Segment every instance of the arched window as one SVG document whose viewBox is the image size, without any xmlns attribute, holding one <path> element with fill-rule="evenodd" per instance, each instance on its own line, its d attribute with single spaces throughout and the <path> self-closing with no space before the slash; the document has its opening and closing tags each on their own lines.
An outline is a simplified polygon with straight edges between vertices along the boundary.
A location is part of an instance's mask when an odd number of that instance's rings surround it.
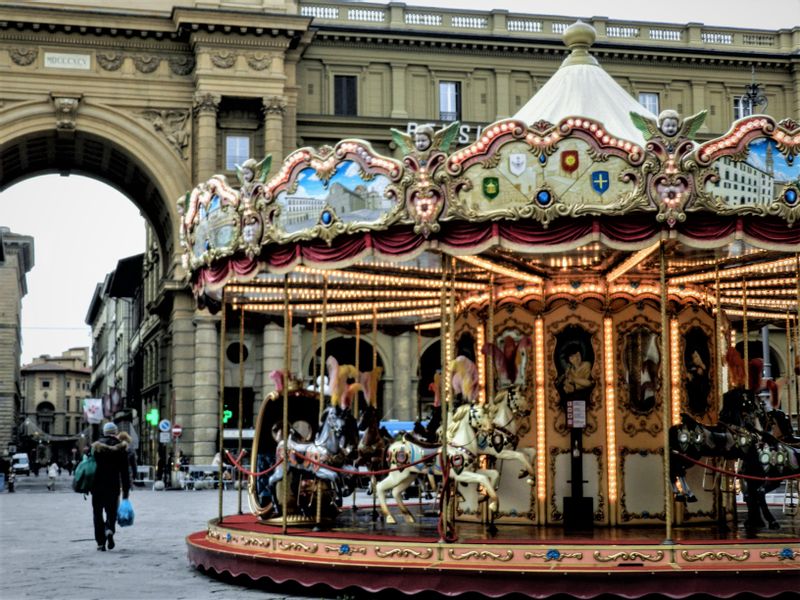
<svg viewBox="0 0 800 600">
<path fill-rule="evenodd" d="M 54 421 L 54 414 L 55 410 L 54 405 L 49 402 L 42 402 L 37 407 L 36 413 L 38 426 L 43 432 L 48 434 L 52 433 L 52 429 Z"/>
</svg>

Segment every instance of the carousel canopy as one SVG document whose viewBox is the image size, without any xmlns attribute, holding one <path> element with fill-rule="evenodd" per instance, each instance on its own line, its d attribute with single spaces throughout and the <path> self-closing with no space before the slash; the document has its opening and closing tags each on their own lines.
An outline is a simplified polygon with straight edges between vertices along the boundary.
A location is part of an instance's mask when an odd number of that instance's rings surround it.
<svg viewBox="0 0 800 600">
<path fill-rule="evenodd" d="M 559 69 L 548 81 L 513 117 L 529 125 L 541 119 L 554 123 L 572 115 L 586 115 L 605 124 L 608 131 L 624 139 L 643 145 L 645 141 L 642 132 L 635 127 L 629 115 L 631 111 L 655 120 L 654 115 L 635 100 L 605 71 L 588 51 L 596 38 L 596 30 L 590 25 L 579 21 L 566 29 L 563 38 L 571 52 Z"/>
</svg>

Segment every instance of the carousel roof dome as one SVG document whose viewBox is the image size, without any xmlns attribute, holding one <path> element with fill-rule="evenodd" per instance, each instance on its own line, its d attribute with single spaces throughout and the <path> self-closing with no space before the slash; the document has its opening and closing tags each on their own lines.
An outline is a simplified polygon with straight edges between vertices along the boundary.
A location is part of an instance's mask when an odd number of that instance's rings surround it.
<svg viewBox="0 0 800 600">
<path fill-rule="evenodd" d="M 558 70 L 547 82 L 513 117 L 530 125 L 542 119 L 556 124 L 567 116 L 584 116 L 602 122 L 608 131 L 619 137 L 643 146 L 645 142 L 642 134 L 634 125 L 629 115 L 631 111 L 653 119 L 657 117 L 639 103 L 606 72 L 588 51 L 596 38 L 596 31 L 591 25 L 578 21 L 566 29 L 563 35 L 564 41 L 571 51 Z"/>
</svg>

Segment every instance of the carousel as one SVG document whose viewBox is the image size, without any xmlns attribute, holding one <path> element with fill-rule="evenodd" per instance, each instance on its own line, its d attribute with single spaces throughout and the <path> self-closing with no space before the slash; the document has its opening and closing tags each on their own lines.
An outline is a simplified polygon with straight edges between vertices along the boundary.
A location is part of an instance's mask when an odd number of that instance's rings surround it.
<svg viewBox="0 0 800 600">
<path fill-rule="evenodd" d="M 185 263 L 198 304 L 221 314 L 223 334 L 232 315 L 259 314 L 284 327 L 283 360 L 259 409 L 253 446 L 227 455 L 246 482 L 249 513 L 225 512 L 220 489 L 219 514 L 187 539 L 190 563 L 203 570 L 312 585 L 416 592 L 596 596 L 604 593 L 730 596 L 748 591 L 769 596 L 796 590 L 800 569 L 800 521 L 796 515 L 800 454 L 797 438 L 800 292 L 800 125 L 761 114 L 738 120 L 724 136 L 699 143 L 706 111 L 688 117 L 671 110 L 651 115 L 610 78 L 589 53 L 595 30 L 579 22 L 564 33 L 571 53 L 551 80 L 514 117 L 488 125 L 473 145 L 452 150 L 458 125 L 391 133 L 401 158 L 380 155 L 362 140 L 346 139 L 332 147 L 296 149 L 269 177 L 270 160 L 242 164 L 237 188 L 220 175 L 202 183 L 179 201 Z M 381 361 L 358 348 L 377 335 L 412 334 L 420 350 L 408 373 L 429 373 L 434 403 L 409 431 L 390 435 L 381 424 Z M 352 335 L 356 350 L 348 361 L 327 353 L 331 330 Z M 310 339 L 310 367 L 291 372 L 297 329 Z M 770 338 L 778 357 L 756 356 L 753 348 Z M 783 505 L 768 503 L 772 491 L 782 489 Z"/>
</svg>

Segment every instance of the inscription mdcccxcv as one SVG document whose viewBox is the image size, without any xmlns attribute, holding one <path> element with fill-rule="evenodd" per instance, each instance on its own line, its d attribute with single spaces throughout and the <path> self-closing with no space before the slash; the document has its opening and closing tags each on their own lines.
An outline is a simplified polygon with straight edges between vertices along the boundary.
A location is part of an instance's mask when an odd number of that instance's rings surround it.
<svg viewBox="0 0 800 600">
<path fill-rule="evenodd" d="M 44 55 L 44 68 L 51 68 L 86 70 L 91 70 L 91 55 L 85 54 L 53 53 L 47 51 Z"/>
</svg>

